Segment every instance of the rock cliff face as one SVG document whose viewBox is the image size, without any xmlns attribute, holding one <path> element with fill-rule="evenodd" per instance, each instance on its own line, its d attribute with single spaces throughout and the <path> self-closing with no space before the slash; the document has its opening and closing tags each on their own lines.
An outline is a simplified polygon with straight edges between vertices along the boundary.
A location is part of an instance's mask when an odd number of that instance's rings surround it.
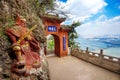
<svg viewBox="0 0 120 80">
<path fill-rule="evenodd" d="M 38 0 L 0 0 L 0 28 L 2 28 L 4 29 L 0 29 L 0 31 L 3 31 L 5 28 L 10 27 L 15 23 L 15 20 L 16 14 L 19 14 L 23 16 L 27 21 L 27 25 L 29 28 L 36 24 L 38 25 L 37 29 L 33 31 L 36 33 L 34 33 L 39 41 L 43 43 L 46 41 L 44 36 L 45 36 L 43 27 L 41 19 L 39 18 L 39 14 L 43 14 L 42 13 L 42 12 L 40 13 L 39 8 L 38 4 L 37 6 Z M 36 35 L 39 34 L 41 35 Z"/>
<path fill-rule="evenodd" d="M 9 55 L 10 51 L 11 53 L 11 43 L 9 39 L 4 32 L 5 32 L 5 29 L 9 27 L 12 27 L 15 22 L 15 18 L 17 14 L 19 14 L 23 16 L 25 19 L 26 17 L 27 23 L 27 27 L 31 28 L 32 26 L 37 24 L 38 27 L 33 31 L 33 33 L 35 37 L 39 42 L 41 44 L 41 48 L 44 47 L 46 40 L 44 32 L 44 27 L 40 18 L 39 19 L 39 14 L 43 14 L 41 13 L 40 13 L 38 5 L 39 0 L 0 0 L 0 80 L 18 80 L 16 79 L 11 78 L 11 65 L 12 61 L 10 56 Z M 48 72 L 49 73 L 47 61 L 43 53 L 44 53 L 43 49 L 40 54 L 42 53 L 41 57 L 42 59 L 42 65 L 41 69 L 37 70 L 39 71 L 37 76 L 33 75 L 26 77 L 22 77 L 21 75 L 21 80 L 49 80 L 49 76 Z"/>
</svg>

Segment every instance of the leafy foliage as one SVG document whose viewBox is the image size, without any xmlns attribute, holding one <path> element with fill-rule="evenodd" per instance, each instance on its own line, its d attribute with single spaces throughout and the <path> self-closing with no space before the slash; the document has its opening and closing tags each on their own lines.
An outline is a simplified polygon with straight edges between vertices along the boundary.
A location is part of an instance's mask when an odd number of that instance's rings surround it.
<svg viewBox="0 0 120 80">
<path fill-rule="evenodd" d="M 54 49 L 54 40 L 51 40 L 48 44 L 48 50 L 50 50 Z"/>
<path fill-rule="evenodd" d="M 27 2 L 31 4 L 30 5 L 32 9 L 32 10 L 37 12 L 37 15 L 46 14 L 44 13 L 48 10 L 52 10 L 54 7 L 54 0 L 30 0 L 32 1 L 28 0 Z"/>
<path fill-rule="evenodd" d="M 49 51 L 50 50 L 54 49 L 54 43 L 55 45 L 54 41 L 54 37 L 52 36 L 51 36 L 48 41 L 47 43 L 47 47 Z"/>
<path fill-rule="evenodd" d="M 70 30 L 70 33 L 69 31 L 68 38 L 69 38 L 68 41 L 68 46 L 71 47 L 76 45 L 75 38 L 78 38 L 77 32 L 76 32 L 75 28 L 81 25 L 81 23 L 79 22 L 74 22 L 69 26 Z"/>
</svg>

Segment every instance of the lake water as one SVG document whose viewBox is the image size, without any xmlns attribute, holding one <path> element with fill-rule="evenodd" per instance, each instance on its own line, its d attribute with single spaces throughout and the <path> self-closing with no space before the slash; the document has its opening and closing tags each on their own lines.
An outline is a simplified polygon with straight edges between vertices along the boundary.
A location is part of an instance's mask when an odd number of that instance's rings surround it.
<svg viewBox="0 0 120 80">
<path fill-rule="evenodd" d="M 103 48 L 103 54 L 111 56 L 118 57 L 120 58 L 120 47 L 112 46 L 111 45 L 111 44 L 109 44 L 97 41 L 93 40 L 91 40 L 83 38 L 79 37 L 81 38 L 75 39 L 77 40 L 75 41 L 80 43 L 80 49 L 85 50 L 86 50 L 86 47 L 89 47 L 89 51 L 94 51 L 99 53 L 101 48 L 102 50 Z M 114 44 L 112 44 L 112 45 L 113 45 Z"/>
</svg>

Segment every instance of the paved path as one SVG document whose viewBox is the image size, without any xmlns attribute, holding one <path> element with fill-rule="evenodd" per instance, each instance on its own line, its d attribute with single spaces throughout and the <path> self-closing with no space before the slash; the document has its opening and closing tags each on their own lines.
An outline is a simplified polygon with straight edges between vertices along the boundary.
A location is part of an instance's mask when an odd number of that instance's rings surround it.
<svg viewBox="0 0 120 80">
<path fill-rule="evenodd" d="M 61 58 L 57 57 L 53 56 L 55 57 L 49 57 L 47 58 L 48 60 L 50 72 L 50 76 L 51 80 L 120 80 L 120 75 L 117 74 L 104 69 L 98 67 L 92 64 L 88 63 L 76 58 L 77 57 L 69 56 L 63 57 Z"/>
</svg>

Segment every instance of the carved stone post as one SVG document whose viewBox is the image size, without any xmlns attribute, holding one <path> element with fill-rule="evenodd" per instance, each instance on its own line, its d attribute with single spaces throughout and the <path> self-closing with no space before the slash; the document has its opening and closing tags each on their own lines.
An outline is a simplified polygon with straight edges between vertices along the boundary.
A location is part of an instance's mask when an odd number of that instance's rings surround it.
<svg viewBox="0 0 120 80">
<path fill-rule="evenodd" d="M 86 48 L 86 51 L 85 56 L 86 60 L 87 60 L 89 56 L 87 55 L 89 55 L 89 51 L 87 50 L 89 50 L 87 46 Z"/>
<path fill-rule="evenodd" d="M 101 48 L 99 56 L 99 60 L 100 64 L 102 64 L 103 56 L 103 50 Z"/>
</svg>

